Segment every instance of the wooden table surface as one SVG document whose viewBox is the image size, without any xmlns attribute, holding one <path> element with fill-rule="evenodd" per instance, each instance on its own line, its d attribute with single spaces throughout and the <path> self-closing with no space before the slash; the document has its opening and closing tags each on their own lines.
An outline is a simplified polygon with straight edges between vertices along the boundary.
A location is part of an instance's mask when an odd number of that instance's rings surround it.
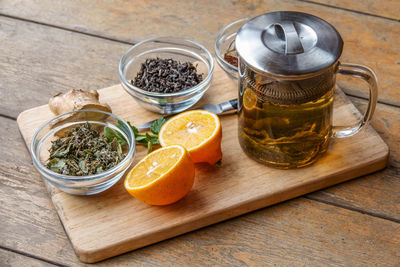
<svg viewBox="0 0 400 267">
<path fill-rule="evenodd" d="M 250 17 L 270 11 L 286 10 L 307 12 L 323 18 L 335 26 L 341 34 L 345 43 L 342 61 L 367 65 L 376 71 L 380 86 L 379 99 L 372 125 L 390 147 L 390 163 L 386 169 L 357 179 L 214 225 L 95 264 L 101 266 L 188 266 L 243 266 L 280 265 L 297 266 L 400 266 L 400 41 L 400 0 L 367 1 L 339 0 L 283 1 L 277 0 L 255 1 L 214 1 L 210 0 L 194 1 L 175 0 L 171 1 L 90 1 L 55 1 L 1 0 L 0 5 L 0 138 L 1 142 L 0 175 L 0 266 L 43 266 L 54 265 L 79 266 L 83 264 L 78 261 L 40 177 L 33 167 L 30 156 L 18 131 L 16 119 L 20 111 L 46 103 L 53 94 L 73 88 L 98 89 L 119 83 L 117 72 L 118 61 L 125 50 L 132 44 L 143 38 L 163 35 L 180 36 L 198 41 L 211 50 L 217 33 L 224 25 L 243 17 Z M 367 103 L 367 90 L 365 85 L 352 80 L 339 79 L 339 83 L 359 110 L 365 110 Z"/>
</svg>

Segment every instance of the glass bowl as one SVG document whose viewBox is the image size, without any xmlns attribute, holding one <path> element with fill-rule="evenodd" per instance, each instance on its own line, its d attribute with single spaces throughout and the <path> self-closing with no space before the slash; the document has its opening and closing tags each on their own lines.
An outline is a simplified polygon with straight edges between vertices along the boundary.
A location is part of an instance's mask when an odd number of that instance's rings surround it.
<svg viewBox="0 0 400 267">
<path fill-rule="evenodd" d="M 210 86 L 214 70 L 214 63 L 213 58 L 209 51 L 204 47 L 196 42 L 190 40 L 172 37 L 158 37 L 143 41 L 129 48 L 122 57 L 119 64 L 119 75 L 121 83 L 124 89 L 140 103 L 144 108 L 157 113 L 164 114 L 169 114 L 178 113 L 187 109 L 195 104 L 200 99 Z M 145 60 L 149 58 L 157 58 L 157 57 L 165 59 L 170 58 L 182 62 L 190 62 L 197 67 L 198 73 L 203 73 L 203 81 L 196 85 L 188 89 L 182 91 L 171 93 L 163 93 L 149 92 L 132 85 L 130 81 L 136 76 Z"/>
<path fill-rule="evenodd" d="M 236 35 L 239 30 L 243 25 L 249 21 L 249 18 L 243 18 L 232 23 L 228 25 L 219 32 L 215 41 L 214 46 L 215 53 L 217 61 L 223 70 L 227 73 L 230 78 L 234 79 L 238 79 L 238 68 L 235 66 L 227 62 L 224 58 L 224 54 L 230 50 L 235 49 L 234 43 Z"/>
<path fill-rule="evenodd" d="M 80 110 L 61 114 L 51 119 L 42 125 L 36 132 L 33 137 L 31 144 L 30 151 L 34 166 L 45 180 L 66 193 L 77 195 L 92 195 L 103 191 L 109 188 L 113 185 L 122 177 L 133 161 L 135 153 L 135 139 L 134 134 L 131 128 L 124 120 L 113 114 L 101 111 L 93 110 Z M 74 176 L 59 174 L 49 169 L 45 166 L 49 156 L 49 149 L 53 143 L 50 142 L 65 136 L 69 129 L 88 122 L 101 134 L 106 126 L 111 128 L 121 134 L 127 143 L 124 147 L 125 158 L 116 166 L 101 173 L 87 176 Z"/>
</svg>

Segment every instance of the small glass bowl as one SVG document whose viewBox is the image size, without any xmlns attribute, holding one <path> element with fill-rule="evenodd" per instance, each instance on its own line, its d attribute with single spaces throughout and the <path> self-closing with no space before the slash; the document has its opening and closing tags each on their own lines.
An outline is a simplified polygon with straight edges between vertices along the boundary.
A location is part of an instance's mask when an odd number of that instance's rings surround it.
<svg viewBox="0 0 400 267">
<path fill-rule="evenodd" d="M 135 153 L 135 139 L 134 134 L 131 128 L 124 120 L 113 114 L 101 111 L 93 110 L 80 110 L 61 114 L 51 119 L 45 123 L 37 130 L 32 139 L 30 152 L 35 167 L 43 178 L 56 187 L 67 193 L 77 195 L 92 195 L 103 191 L 109 188 L 113 185 L 122 177 L 133 161 Z M 69 129 L 85 123 L 89 122 L 95 129 L 102 133 L 105 126 L 109 127 L 118 132 L 124 137 L 127 143 L 125 149 L 126 157 L 116 166 L 99 174 L 84 176 L 75 176 L 63 175 L 52 171 L 45 166 L 49 156 L 49 149 L 53 141 L 65 135 Z"/>
<path fill-rule="evenodd" d="M 172 37 L 158 37 L 143 41 L 129 48 L 122 57 L 119 64 L 119 75 L 123 88 L 141 104 L 145 108 L 151 111 L 162 114 L 169 114 L 178 113 L 187 109 L 195 104 L 203 95 L 210 86 L 214 70 L 214 63 L 213 58 L 209 51 L 204 47 L 196 42 L 190 40 Z M 149 92 L 132 85 L 130 81 L 136 76 L 145 60 L 149 58 L 157 58 L 157 57 L 165 59 L 170 58 L 182 62 L 190 62 L 196 66 L 199 73 L 203 73 L 203 81 L 197 85 L 186 90 L 173 93 L 161 93 Z"/>
<path fill-rule="evenodd" d="M 236 35 L 239 30 L 243 25 L 249 21 L 249 18 L 243 18 L 232 23 L 228 25 L 219 32 L 215 41 L 214 46 L 215 53 L 217 61 L 223 70 L 227 73 L 230 78 L 234 79 L 238 79 L 238 68 L 235 66 L 227 62 L 224 58 L 224 54 L 229 50 L 234 48 L 234 44 Z"/>
</svg>

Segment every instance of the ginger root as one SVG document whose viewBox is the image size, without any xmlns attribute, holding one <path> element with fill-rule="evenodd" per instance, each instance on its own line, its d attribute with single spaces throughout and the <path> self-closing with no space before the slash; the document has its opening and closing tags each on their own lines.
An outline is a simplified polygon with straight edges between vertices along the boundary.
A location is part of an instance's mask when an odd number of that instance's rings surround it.
<svg viewBox="0 0 400 267">
<path fill-rule="evenodd" d="M 52 112 L 56 115 L 58 115 L 66 112 L 84 109 L 99 110 L 107 112 L 112 113 L 110 106 L 99 102 L 99 93 L 95 90 L 87 91 L 80 89 L 73 89 L 66 93 L 59 93 L 52 97 L 49 101 L 49 107 Z"/>
<path fill-rule="evenodd" d="M 107 112 L 112 113 L 110 106 L 99 102 L 99 93 L 95 90 L 87 91 L 80 89 L 73 89 L 66 93 L 59 93 L 52 97 L 49 101 L 49 108 L 55 115 L 59 115 L 63 113 L 72 111 L 81 110 L 98 110 Z M 89 120 L 94 120 L 99 121 L 107 118 L 109 115 L 100 113 L 80 112 L 82 113 L 74 113 L 63 116 L 55 120 L 51 125 L 52 128 L 64 123 L 68 122 L 72 122 L 82 120 L 88 121 Z M 70 129 L 74 128 L 74 124 L 69 127 L 64 128 L 61 130 L 54 134 L 59 137 L 64 137 Z"/>
</svg>

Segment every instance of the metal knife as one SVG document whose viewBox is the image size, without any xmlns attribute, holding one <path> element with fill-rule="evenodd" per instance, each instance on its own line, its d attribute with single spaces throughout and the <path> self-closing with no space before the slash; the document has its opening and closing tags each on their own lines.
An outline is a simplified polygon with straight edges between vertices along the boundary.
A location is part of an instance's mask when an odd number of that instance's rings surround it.
<svg viewBox="0 0 400 267">
<path fill-rule="evenodd" d="M 209 111 L 214 113 L 218 115 L 231 110 L 237 110 L 238 101 L 237 99 L 233 99 L 219 104 L 211 104 L 196 108 L 194 109 L 200 109 Z M 150 127 L 156 120 L 153 120 L 136 127 L 138 130 L 142 130 L 149 129 Z M 174 115 L 165 116 L 164 118 L 167 120 L 177 114 L 172 114 Z"/>
</svg>

